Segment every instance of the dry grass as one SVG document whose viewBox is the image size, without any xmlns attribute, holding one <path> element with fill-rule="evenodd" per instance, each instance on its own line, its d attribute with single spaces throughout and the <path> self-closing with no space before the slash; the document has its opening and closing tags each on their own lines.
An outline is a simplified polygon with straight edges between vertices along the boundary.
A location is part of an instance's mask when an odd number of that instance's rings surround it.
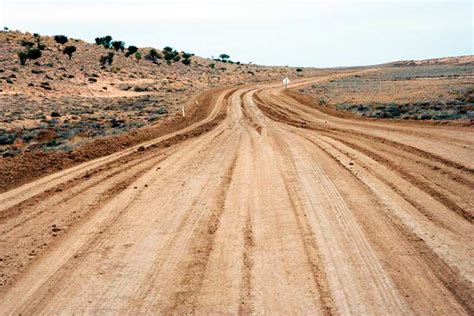
<svg viewBox="0 0 474 316">
<path fill-rule="evenodd" d="M 95 138 L 122 133 L 151 124 L 159 124 L 161 118 L 167 115 L 176 115 L 181 107 L 199 92 L 218 86 L 234 85 L 280 79 L 288 75 L 297 75 L 296 69 L 287 67 L 268 67 L 244 64 L 240 65 L 225 63 L 194 56 L 189 66 L 179 62 L 168 64 L 162 60 L 158 64 L 142 59 L 139 63 L 132 55 L 128 58 L 120 51 L 116 52 L 111 66 L 101 67 L 99 60 L 101 56 L 113 50 L 71 38 L 67 44 L 78 47 L 71 60 L 59 50 L 58 44 L 50 37 L 42 36 L 39 41 L 46 46 L 38 60 L 28 60 L 26 66 L 20 66 L 17 52 L 26 48 L 21 46 L 22 41 L 37 42 L 32 34 L 16 32 L 0 32 L 0 156 L 9 157 L 25 151 L 71 150 Z M 148 52 L 150 48 L 139 48 L 143 58 Z M 307 75 L 315 73 L 308 70 Z M 52 115 L 54 111 L 59 115 Z"/>
<path fill-rule="evenodd" d="M 378 71 L 323 83 L 299 90 L 303 93 L 312 96 L 320 106 L 330 107 L 351 112 L 357 115 L 368 117 L 386 118 L 434 120 L 474 119 L 474 64 L 437 65 L 393 68 L 383 68 Z"/>
</svg>

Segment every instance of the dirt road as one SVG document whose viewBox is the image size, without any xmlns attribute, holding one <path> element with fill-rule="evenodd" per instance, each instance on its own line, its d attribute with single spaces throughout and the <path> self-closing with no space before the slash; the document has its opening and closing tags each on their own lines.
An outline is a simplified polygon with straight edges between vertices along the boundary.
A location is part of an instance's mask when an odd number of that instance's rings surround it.
<svg viewBox="0 0 474 316">
<path fill-rule="evenodd" d="M 326 114 L 292 97 L 278 84 L 263 85 L 215 90 L 206 97 L 209 116 L 184 130 L 127 150 L 56 173 L 0 195 L 0 245 L 2 284 L 0 295 L 0 314 L 49 314 L 69 313 L 125 314 L 187 313 L 372 314 L 473 314 L 474 251 L 473 246 L 474 130 L 469 127 L 424 126 L 408 123 L 344 119 Z M 342 75 L 332 75 L 295 82 L 293 88 Z"/>
</svg>

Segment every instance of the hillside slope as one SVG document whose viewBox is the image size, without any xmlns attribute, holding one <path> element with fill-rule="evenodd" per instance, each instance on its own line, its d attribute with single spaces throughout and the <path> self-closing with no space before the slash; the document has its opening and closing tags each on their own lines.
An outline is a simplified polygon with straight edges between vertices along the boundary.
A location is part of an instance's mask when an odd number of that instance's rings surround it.
<svg viewBox="0 0 474 316">
<path fill-rule="evenodd" d="M 163 51 L 156 49 L 161 58 L 151 62 L 146 58 L 152 48 L 139 48 L 141 60 L 132 55 L 127 58 L 123 52 L 71 38 L 63 45 L 58 44 L 53 37 L 17 32 L 0 32 L 0 162 L 5 167 L 0 170 L 1 185 L 0 190 L 21 183 L 19 174 L 33 177 L 105 155 L 185 126 L 199 108 L 194 97 L 200 92 L 216 87 L 248 84 L 280 79 L 285 76 L 302 77 L 303 72 L 287 67 L 267 67 L 249 64 L 239 64 L 219 61 L 192 56 L 188 66 L 183 63 L 183 52 L 179 53 L 181 60 L 168 62 L 163 59 Z M 26 61 L 26 65 L 21 66 L 17 53 L 28 50 L 28 44 L 34 48 L 44 45 L 40 58 Z M 101 65 L 100 58 L 114 52 L 113 62 L 109 65 Z M 77 48 L 71 59 L 61 51 L 71 45 Z M 183 107 L 188 115 L 186 119 L 181 118 Z M 307 69 L 304 74 L 309 75 L 318 71 Z"/>
</svg>

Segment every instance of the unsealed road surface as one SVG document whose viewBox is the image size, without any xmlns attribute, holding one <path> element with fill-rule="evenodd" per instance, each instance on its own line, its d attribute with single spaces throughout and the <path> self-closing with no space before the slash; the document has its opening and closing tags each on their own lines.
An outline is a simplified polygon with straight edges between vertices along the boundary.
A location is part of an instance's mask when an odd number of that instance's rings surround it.
<svg viewBox="0 0 474 316">
<path fill-rule="evenodd" d="M 451 127 L 350 119 L 333 116 L 295 99 L 278 84 L 263 85 L 215 90 L 207 96 L 208 117 L 183 130 L 127 150 L 50 175 L 0 195 L 0 266 L 2 277 L 0 296 L 0 314 L 159 314 L 163 313 L 260 314 L 420 314 L 473 314 L 473 244 L 474 132 L 471 127 Z M 340 76 L 333 75 L 294 82 L 292 88 Z"/>
</svg>

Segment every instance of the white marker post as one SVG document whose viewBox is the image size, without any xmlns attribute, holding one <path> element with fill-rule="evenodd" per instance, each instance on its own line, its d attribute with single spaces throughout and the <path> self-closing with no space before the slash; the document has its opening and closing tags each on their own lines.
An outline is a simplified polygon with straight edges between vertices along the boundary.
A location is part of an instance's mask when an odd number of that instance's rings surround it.
<svg viewBox="0 0 474 316">
<path fill-rule="evenodd" d="M 183 104 L 182 106 L 182 113 L 183 119 L 185 116 L 185 108 Z"/>
<path fill-rule="evenodd" d="M 286 90 L 288 90 L 288 85 L 290 82 L 289 78 L 287 77 L 286 76 L 283 80 L 283 84 L 284 84 Z"/>
</svg>

